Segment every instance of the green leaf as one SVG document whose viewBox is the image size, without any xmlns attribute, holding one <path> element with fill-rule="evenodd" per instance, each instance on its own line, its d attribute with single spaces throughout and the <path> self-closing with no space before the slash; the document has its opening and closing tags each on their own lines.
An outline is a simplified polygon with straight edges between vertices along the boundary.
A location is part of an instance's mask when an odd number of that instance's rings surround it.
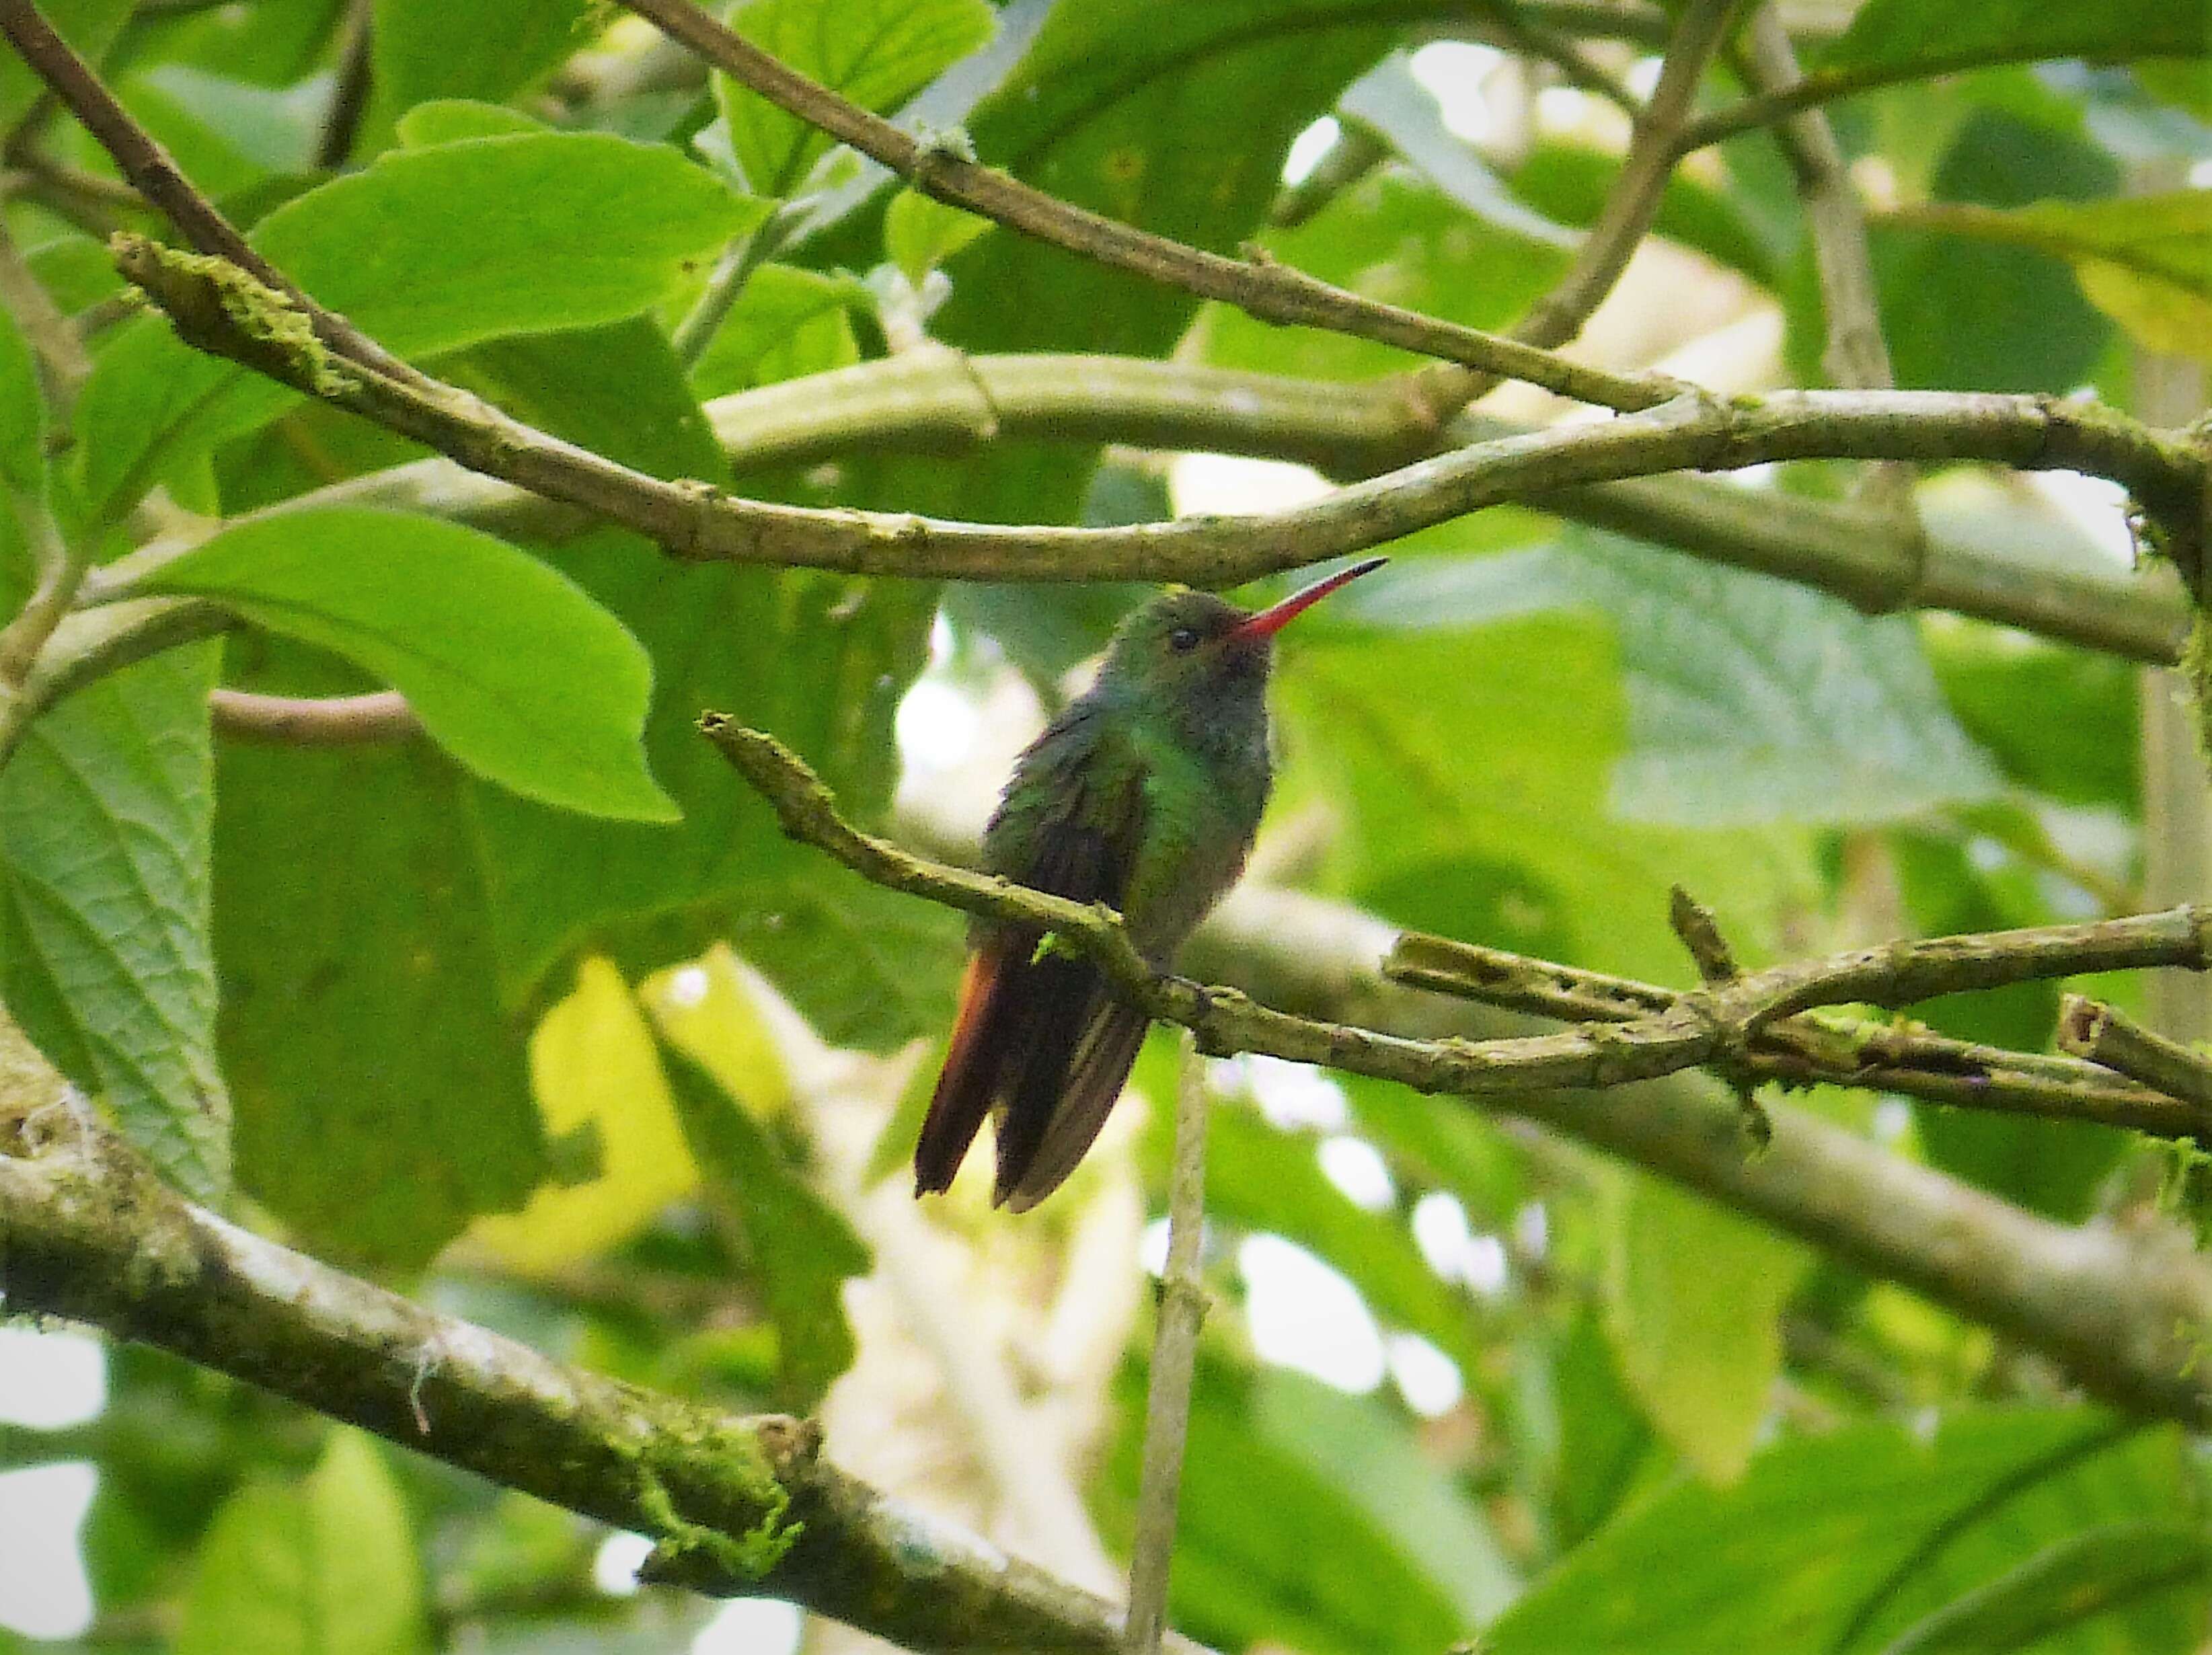
<svg viewBox="0 0 2212 1655">
<path fill-rule="evenodd" d="M 866 292 L 853 279 L 769 263 L 755 271 L 690 373 L 691 384 L 701 397 L 711 398 L 850 365 L 860 360 L 849 313 L 866 307 Z"/>
<path fill-rule="evenodd" d="M 1776 905 L 1809 891 L 1810 867 L 1801 837 L 1774 829 L 1694 830 L 1620 819 L 1609 809 L 1607 778 L 1626 749 L 1629 716 L 1610 625 L 1590 612 L 1512 613 L 1486 624 L 1402 633 L 1343 627 L 1286 640 L 1277 671 L 1276 706 L 1285 752 L 1276 810 L 1291 813 L 1306 799 L 1323 800 L 1341 825 L 1322 874 L 1361 903 L 1401 923 L 1656 981 L 1680 981 L 1689 967 L 1666 919 L 1668 889 L 1677 881 L 1725 908 L 1723 927 L 1747 955 L 1769 951 Z M 1528 595 L 1517 581 L 1504 594 L 1516 606 Z"/>
<path fill-rule="evenodd" d="M 886 254 L 911 283 L 918 288 L 931 271 L 994 228 L 991 222 L 907 188 L 894 197 L 885 212 L 884 237 Z"/>
<path fill-rule="evenodd" d="M 544 132 L 454 143 L 387 155 L 368 169 L 319 186 L 269 215 L 248 240 L 306 290 L 402 356 L 434 356 L 498 337 L 610 323 L 641 313 L 661 297 L 687 265 L 760 220 L 766 205 L 744 200 L 671 150 L 598 134 Z M 180 344 L 161 317 L 129 323 L 101 352 L 84 390 L 78 421 L 89 496 L 111 508 L 182 445 L 207 446 L 250 429 L 299 400 L 296 393 Z"/>
<path fill-rule="evenodd" d="M 97 70 L 134 10 L 134 0 L 40 0 L 39 13 L 88 65 Z M 44 83 L 12 46 L 0 56 L 0 131 L 12 131 L 45 89 Z"/>
<path fill-rule="evenodd" d="M 176 1655 L 405 1655 L 428 1648 L 420 1568 L 404 1501 L 378 1448 L 364 1434 L 337 1430 L 316 1469 L 297 1484 L 250 1483 L 221 1508 L 202 1543 L 175 1641 Z"/>
<path fill-rule="evenodd" d="M 372 104 L 362 134 L 369 147 L 380 147 L 378 137 L 413 106 L 429 100 L 471 99 L 497 104 L 538 79 L 586 42 L 590 0 L 472 0 L 459 6 L 446 0 L 375 0 L 372 27 Z"/>
<path fill-rule="evenodd" d="M 1805 1248 L 1653 1177 L 1617 1174 L 1607 1204 L 1605 1320 L 1624 1375 L 1658 1433 L 1708 1480 L 1725 1483 L 1742 1475 L 1782 1366 L 1778 1316 L 1813 1256 Z"/>
<path fill-rule="evenodd" d="M 1277 1372 L 1266 1374 L 1253 1389 L 1253 1418 L 1260 1435 L 1349 1494 L 1352 1501 L 1431 1583 L 1446 1592 L 1470 1623 L 1493 1620 L 1518 1593 L 1520 1585 L 1478 1507 L 1424 1452 L 1402 1417 L 1373 1398 L 1352 1396 L 1300 1373 Z"/>
<path fill-rule="evenodd" d="M 1510 236 L 1571 250 L 1577 240 L 1573 232 L 1526 206 L 1488 167 L 1472 147 L 1449 131 L 1433 94 L 1413 76 L 1408 55 L 1395 52 L 1346 89 L 1338 105 L 1339 114 L 1366 127 L 1431 182 L 1474 216 Z"/>
<path fill-rule="evenodd" d="M 730 17 L 732 28 L 778 60 L 866 109 L 886 112 L 903 103 L 945 68 L 989 40 L 996 22 L 985 0 L 842 0 L 832 8 L 811 0 L 747 0 Z M 830 147 L 830 137 L 719 72 L 714 76 L 732 148 L 750 188 L 763 196 L 787 197 L 803 182 L 814 161 Z"/>
<path fill-rule="evenodd" d="M 14 494 L 36 498 L 46 492 L 45 407 L 33 356 L 9 310 L 0 306 L 0 484 Z"/>
<path fill-rule="evenodd" d="M 1881 313 L 1899 385 L 1913 388 L 2062 392 L 2072 390 L 2089 374 L 2111 333 L 2108 323 L 2082 296 L 2072 273 L 2060 259 L 2026 248 L 1977 243 L 1913 227 L 1909 221 L 1873 225 L 1870 238 Z M 2083 199 L 2112 194 L 2119 181 L 2116 165 L 2089 141 L 2001 109 L 1978 106 L 1970 112 L 1943 153 L 1929 186 L 1936 200 L 2010 209 L 2045 196 Z M 1807 382 L 1815 382 L 1820 340 L 1816 285 L 1808 254 L 1796 272 L 1790 314 L 1789 360 Z"/>
<path fill-rule="evenodd" d="M 2051 5 L 2040 0 L 1985 0 L 1969 7 L 1932 8 L 1917 0 L 1871 0 L 1853 15 L 1850 27 L 1819 60 L 1820 69 L 1873 69 L 1892 73 L 1930 76 L 1980 63 L 2078 58 L 2106 62 L 2146 58 L 2203 57 L 2212 40 L 2212 6 L 2204 0 L 2107 0 L 2097 5 Z"/>
<path fill-rule="evenodd" d="M 778 1366 L 787 1405 L 804 1411 L 815 1408 L 830 1383 L 850 1366 L 856 1347 L 839 1297 L 843 1280 L 869 1272 L 870 1252 L 840 1214 L 815 1193 L 750 1110 L 758 1104 L 726 1086 L 733 1077 L 711 1073 L 687 1050 L 665 1043 L 662 1053 L 677 1112 L 710 1199 L 726 1217 L 778 1338 Z"/>
<path fill-rule="evenodd" d="M 927 583 L 867 581 L 806 572 L 678 565 L 632 537 L 602 532 L 548 554 L 631 628 L 660 666 L 646 739 L 653 771 L 684 808 L 680 827 L 656 827 L 588 820 L 487 789 L 475 801 L 506 983 L 520 996 L 567 953 L 586 945 L 609 953 L 634 977 L 726 938 L 768 973 L 832 1041 L 892 1044 L 942 1024 L 957 972 L 961 925 L 950 912 L 880 890 L 785 839 L 769 809 L 696 730 L 702 708 L 727 710 L 785 739 L 833 783 L 843 808 L 864 822 L 877 819 L 896 770 L 890 724 L 899 699 L 925 661 L 936 589 Z"/>
<path fill-rule="evenodd" d="M 1995 769 L 1956 723 L 1941 695 L 1911 619 L 1869 617 L 1813 588 L 1597 534 L 1577 534 L 1572 543 L 1587 556 L 1581 574 L 1617 622 L 1631 713 L 1631 746 L 1613 773 L 1612 804 L 1624 818 L 1690 825 L 1752 824 L 1783 821 L 1863 824 L 1914 816 L 1938 805 L 1989 798 L 2000 783 Z"/>
<path fill-rule="evenodd" d="M 2212 359 L 2212 190 L 2197 189 L 2102 202 L 2047 202 L 2008 210 L 1968 205 L 1931 204 L 1904 214 L 1902 222 L 1949 235 L 2034 249 L 2068 260 L 2087 297 L 2153 350 Z"/>
<path fill-rule="evenodd" d="M 2139 671 L 2127 662 L 2088 650 L 2051 645 L 1993 629 L 1944 625 L 1928 634 L 1929 659 L 1946 699 L 1973 742 L 1994 757 L 2010 780 L 2070 805 L 2110 805 L 2133 814 L 2139 799 Z"/>
<path fill-rule="evenodd" d="M 1388 1511 L 1378 1519 L 1372 1503 L 1346 1475 L 1343 1456 L 1367 1440 L 1320 1450 L 1310 1423 L 1296 1417 L 1316 1396 L 1310 1384 L 1277 1372 L 1247 1379 L 1202 1352 L 1194 1386 L 1170 1599 L 1170 1619 L 1179 1630 L 1224 1650 L 1269 1644 L 1316 1655 L 1355 1655 L 1440 1649 L 1472 1628 L 1461 1597 L 1474 1589 L 1468 1579 L 1440 1579 L 1428 1567 L 1441 1549 L 1468 1558 L 1464 1526 L 1409 1543 Z M 1094 1500 L 1101 1531 L 1110 1544 L 1126 1547 L 1132 1528 L 1144 1431 L 1145 1384 L 1141 1368 L 1127 1366 L 1115 1382 L 1117 1428 Z M 1386 1437 L 1376 1445 L 1378 1457 L 1396 1469 L 1417 1450 Z M 1359 1428 L 1382 1432 L 1396 1423 L 1370 1410 Z"/>
<path fill-rule="evenodd" d="M 1381 0 L 1116 0 L 1113 3 L 1055 5 L 1018 64 L 966 123 L 979 156 L 1059 197 L 1143 228 L 1217 251 L 1231 251 L 1261 228 L 1291 141 L 1394 42 L 1402 15 Z M 937 336 L 969 350 L 1036 349 L 1159 354 L 1181 335 L 1197 305 L 1188 295 L 1017 236 L 988 236 L 947 265 L 955 291 L 932 320 Z"/>
<path fill-rule="evenodd" d="M 465 98 L 434 99 L 416 104 L 398 119 L 395 131 L 400 143 L 409 148 L 419 149 L 473 139 L 539 133 L 548 130 L 543 121 L 504 106 Z"/>
<path fill-rule="evenodd" d="M 345 656 L 402 691 L 429 733 L 472 771 L 524 794 L 565 808 L 637 820 L 674 820 L 678 812 L 645 770 L 641 737 L 651 691 L 651 660 L 617 622 L 562 576 L 491 537 L 431 519 L 348 508 L 252 520 L 227 529 L 161 569 L 148 589 L 207 597 L 254 624 Z"/>
<path fill-rule="evenodd" d="M 124 1134 L 164 1175 L 196 1200 L 218 1200 L 230 1183 L 230 1104 L 216 1058 L 216 978 L 210 946 L 210 826 L 214 807 L 206 705 L 221 651 L 207 642 L 173 650 L 89 685 L 35 721 L 0 778 L 0 995 L 26 1033 L 66 1076 L 104 1102 Z"/>
<path fill-rule="evenodd" d="M 1551 1504 L 1554 1537 L 1562 1553 L 1572 1549 L 1604 1525 L 1631 1493 L 1639 1471 L 1651 1463 L 1653 1436 L 1619 1371 L 1616 1357 L 1597 1313 L 1585 1310 L 1553 1348 L 1553 1405 L 1559 1426 L 1559 1444 Z"/>
<path fill-rule="evenodd" d="M 478 849 L 468 830 L 466 780 L 432 745 L 422 740 L 383 746 L 301 751 L 228 742 L 218 755 L 214 941 L 224 989 L 220 1029 L 222 1057 L 236 1098 L 239 1183 L 317 1251 L 405 1269 L 420 1267 L 479 1213 L 520 1207 L 546 1170 L 526 1065 L 523 1023 L 501 995 Z M 277 640 L 251 635 L 232 641 L 230 655 L 241 687 L 282 694 L 332 694 L 364 687 L 350 670 Z"/>
<path fill-rule="evenodd" d="M 1987 1655 L 2042 1646 L 2041 1640 L 2148 1597 L 2189 1592 L 2200 1597 L 2212 1580 L 2212 1542 L 2201 1531 L 2169 1523 L 2140 1522 L 2097 1529 L 2059 1541 L 2009 1573 L 1931 1614 L 1889 1644 L 1882 1655 Z"/>
<path fill-rule="evenodd" d="M 1276 1131 L 1251 1108 L 1222 1105 L 1212 1110 L 1208 1149 L 1207 1217 L 1253 1232 L 1279 1234 L 1316 1254 L 1349 1278 L 1384 1324 L 1416 1331 L 1467 1369 L 1475 1367 L 1482 1355 L 1475 1306 L 1431 1269 L 1401 1214 L 1366 1211 L 1349 1199 L 1322 1172 L 1310 1135 Z"/>
<path fill-rule="evenodd" d="M 1893 1424 L 1865 1422 L 1779 1445 L 1758 1457 L 1740 1482 L 1723 1489 L 1692 1481 L 1652 1494 L 1568 1556 L 1489 1629 L 1484 1647 L 1496 1655 L 1650 1655 L 1651 1652 L 1862 1649 L 1923 1615 L 1919 1592 L 1957 1593 L 2009 1567 L 2057 1536 L 2050 1524 L 2093 1491 L 2100 1500 L 2116 1476 L 2140 1499 L 2160 1499 L 2158 1481 L 2138 1482 L 2135 1457 L 2101 1418 L 2079 1411 L 1990 1410 L 1954 1415 L 1929 1440 Z"/>
<path fill-rule="evenodd" d="M 1540 239 L 1491 218 L 1479 217 L 1435 186 L 1393 164 L 1339 194 L 1310 220 L 1292 229 L 1267 229 L 1257 239 L 1277 260 L 1370 298 L 1477 327 L 1498 328 L 1523 312 L 1565 269 L 1569 254 L 1556 238 Z M 1201 320 L 1207 359 L 1219 365 L 1328 377 L 1366 376 L 1410 368 L 1419 359 L 1395 348 L 1335 333 L 1291 332 L 1225 306 L 1209 306 Z"/>
</svg>

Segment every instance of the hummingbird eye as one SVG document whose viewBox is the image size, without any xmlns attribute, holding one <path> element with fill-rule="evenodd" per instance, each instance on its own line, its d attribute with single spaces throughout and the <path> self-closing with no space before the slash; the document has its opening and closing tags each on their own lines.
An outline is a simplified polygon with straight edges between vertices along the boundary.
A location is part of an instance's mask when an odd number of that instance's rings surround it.
<svg viewBox="0 0 2212 1655">
<path fill-rule="evenodd" d="M 1169 642 L 1171 648 L 1181 654 L 1194 649 L 1200 642 L 1200 633 L 1194 628 L 1186 626 L 1175 629 L 1169 636 Z"/>
</svg>

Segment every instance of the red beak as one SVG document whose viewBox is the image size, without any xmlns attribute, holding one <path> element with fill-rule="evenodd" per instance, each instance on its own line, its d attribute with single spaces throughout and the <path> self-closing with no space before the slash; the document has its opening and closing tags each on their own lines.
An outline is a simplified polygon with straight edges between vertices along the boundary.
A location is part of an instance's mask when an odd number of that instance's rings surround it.
<svg viewBox="0 0 2212 1655">
<path fill-rule="evenodd" d="M 1375 556 L 1304 587 L 1267 608 L 1255 614 L 1231 631 L 1228 636 L 1237 642 L 1269 639 L 1304 611 L 1347 583 L 1382 566 L 1389 559 Z"/>
</svg>

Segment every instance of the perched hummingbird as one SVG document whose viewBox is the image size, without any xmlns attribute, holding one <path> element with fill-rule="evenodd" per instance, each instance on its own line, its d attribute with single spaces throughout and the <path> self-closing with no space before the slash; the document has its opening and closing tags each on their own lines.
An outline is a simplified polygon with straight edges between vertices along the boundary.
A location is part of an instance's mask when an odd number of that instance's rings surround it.
<svg viewBox="0 0 2212 1655">
<path fill-rule="evenodd" d="M 1198 590 L 1165 592 L 1132 612 L 1117 629 L 1097 680 L 1022 753 L 983 837 L 984 866 L 1021 884 L 1079 902 L 1105 901 L 1123 913 L 1132 942 L 1148 961 L 1164 970 L 1186 937 L 1240 876 L 1272 782 L 1266 692 L 1274 635 L 1317 600 L 1387 560 L 1376 557 L 1322 580 L 1255 614 Z M 987 1114 L 996 1116 L 996 1203 L 1025 1212 L 1059 1187 L 1094 1141 L 1129 1073 L 1148 1025 L 1145 1013 L 1122 1004 L 1091 963 L 1045 947 L 1036 928 L 979 921 L 947 1054 L 915 1151 L 916 1195 L 947 1190 Z"/>
</svg>

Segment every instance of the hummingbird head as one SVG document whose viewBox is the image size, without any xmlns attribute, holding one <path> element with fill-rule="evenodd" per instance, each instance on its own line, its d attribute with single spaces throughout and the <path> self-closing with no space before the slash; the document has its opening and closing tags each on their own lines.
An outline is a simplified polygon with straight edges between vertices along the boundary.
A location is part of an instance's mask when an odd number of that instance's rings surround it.
<svg viewBox="0 0 2212 1655">
<path fill-rule="evenodd" d="M 1118 683 L 1175 699 L 1205 701 L 1264 688 L 1275 634 L 1291 619 L 1329 593 L 1388 561 L 1376 557 L 1338 572 L 1255 613 L 1200 590 L 1176 589 L 1162 593 L 1128 615 L 1115 631 L 1101 681 Z"/>
</svg>

